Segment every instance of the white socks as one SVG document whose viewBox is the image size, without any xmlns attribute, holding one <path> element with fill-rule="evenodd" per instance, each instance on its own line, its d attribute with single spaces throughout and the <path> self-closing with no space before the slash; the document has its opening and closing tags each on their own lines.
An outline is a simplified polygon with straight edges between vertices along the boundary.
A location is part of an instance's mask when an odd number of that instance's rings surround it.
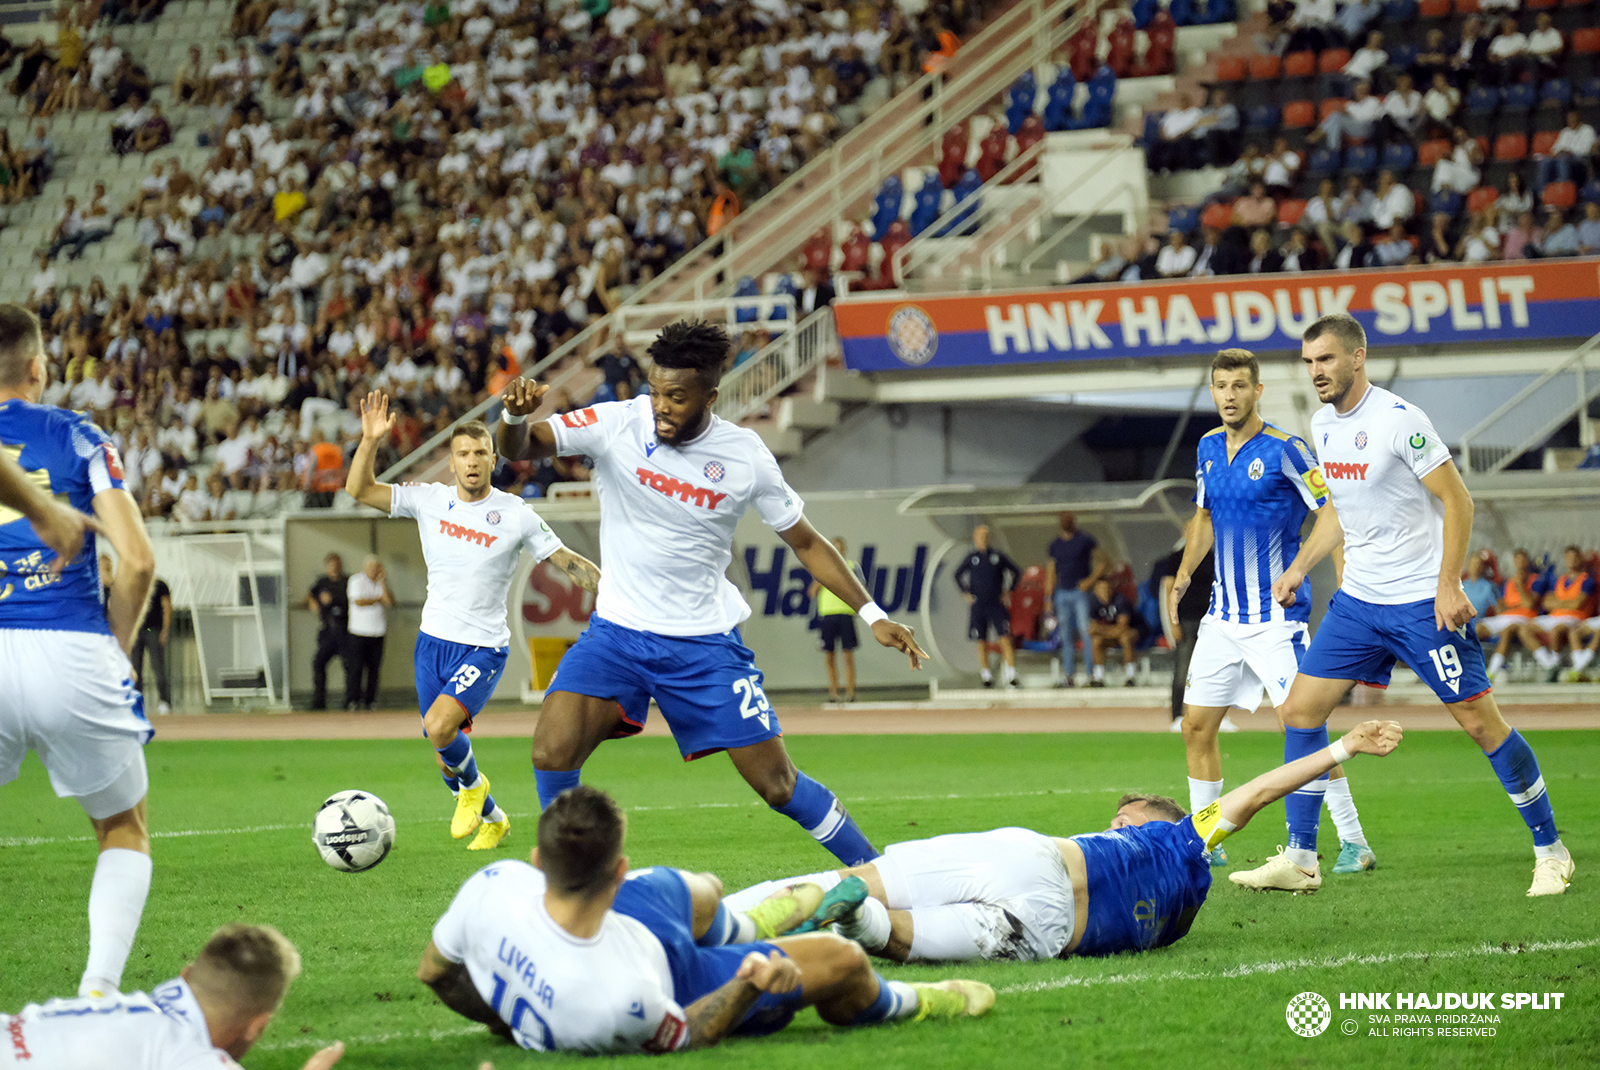
<svg viewBox="0 0 1600 1070">
<path fill-rule="evenodd" d="M 838 935 L 856 942 L 869 952 L 879 952 L 888 944 L 891 934 L 891 924 L 887 907 L 876 898 L 868 897 L 854 914 L 853 919 L 836 923 L 835 930 Z"/>
<path fill-rule="evenodd" d="M 1314 850 L 1305 849 L 1285 848 L 1285 854 L 1289 861 L 1308 872 L 1316 871 L 1318 866 L 1317 856 Z"/>
<path fill-rule="evenodd" d="M 1503 654 L 1496 652 L 1491 655 L 1489 666 L 1489 673 L 1491 676 L 1500 672 L 1504 667 L 1506 660 Z"/>
<path fill-rule="evenodd" d="M 919 1008 L 920 998 L 915 988 L 906 982 L 883 979 L 880 983 L 889 989 L 894 1001 L 886 1020 L 896 1020 L 912 1017 Z"/>
<path fill-rule="evenodd" d="M 1005 683 L 1009 684 L 1015 681 L 1017 677 L 1015 666 L 1008 663 L 1002 663 L 1002 678 Z"/>
<path fill-rule="evenodd" d="M 1190 809 L 1192 813 L 1197 813 L 1221 797 L 1224 780 L 1210 781 L 1200 780 L 1189 776 L 1188 781 L 1190 793 Z"/>
<path fill-rule="evenodd" d="M 1575 671 L 1581 672 L 1586 669 L 1595 656 L 1595 651 L 1587 649 L 1578 649 L 1571 652 L 1571 656 L 1572 666 Z"/>
<path fill-rule="evenodd" d="M 507 820 L 507 815 L 497 802 L 489 815 L 482 815 L 482 818 L 485 823 L 495 823 L 502 822 Z"/>
<path fill-rule="evenodd" d="M 119 990 L 123 973 L 141 918 L 151 885 L 152 863 L 149 855 L 131 849 L 111 848 L 100 852 L 92 882 L 88 905 L 90 944 L 87 966 L 80 984 L 79 995 L 86 996 L 95 991 L 108 996 Z"/>
<path fill-rule="evenodd" d="M 980 677 L 983 682 L 987 683 L 992 681 L 992 674 L 990 669 L 986 666 L 980 669 Z"/>
<path fill-rule="evenodd" d="M 1329 779 L 1325 795 L 1325 801 L 1341 842 L 1352 842 L 1364 846 L 1368 846 L 1351 793 L 1347 778 Z"/>
<path fill-rule="evenodd" d="M 1091 680 L 1103 680 L 1104 676 L 1104 666 L 1096 664 L 1092 666 L 1091 675 Z"/>
<path fill-rule="evenodd" d="M 1543 847 L 1536 845 L 1534 847 L 1536 859 L 1555 858 L 1565 861 L 1570 860 L 1570 853 L 1559 839 L 1555 843 Z"/>
<path fill-rule="evenodd" d="M 1549 648 L 1540 646 L 1534 649 L 1532 653 L 1535 660 L 1545 670 L 1556 668 L 1559 664 L 1559 656 L 1552 652 Z"/>
<path fill-rule="evenodd" d="M 1132 662 L 1124 664 L 1125 672 L 1125 677 L 1130 680 L 1134 679 L 1136 667 Z"/>
</svg>

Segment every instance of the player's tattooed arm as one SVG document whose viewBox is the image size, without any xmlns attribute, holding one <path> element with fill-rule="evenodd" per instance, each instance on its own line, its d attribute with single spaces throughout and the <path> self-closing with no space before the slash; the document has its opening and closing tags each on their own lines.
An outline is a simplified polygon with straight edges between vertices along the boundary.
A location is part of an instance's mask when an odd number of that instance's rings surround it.
<svg viewBox="0 0 1600 1070">
<path fill-rule="evenodd" d="M 767 954 L 753 952 L 747 955 L 733 979 L 685 1008 L 690 1034 L 688 1049 L 708 1047 L 716 1044 L 738 1024 L 764 991 L 780 994 L 793 991 L 800 983 L 800 968 L 779 950 Z"/>
<path fill-rule="evenodd" d="M 601 574 L 598 566 L 581 555 L 564 547 L 551 555 L 550 560 L 557 568 L 561 569 L 576 586 L 592 593 L 597 593 Z"/>
<path fill-rule="evenodd" d="M 494 1033 L 503 1036 L 510 1036 L 510 1030 L 477 991 L 464 964 L 453 962 L 443 956 L 431 939 L 424 950 L 417 974 L 418 979 L 431 988 L 443 1004 L 467 1019 L 487 1024 Z"/>
<path fill-rule="evenodd" d="M 496 435 L 497 453 L 512 460 L 539 459 L 554 456 L 556 449 L 554 433 L 547 421 L 534 422 L 528 419 L 539 407 L 549 387 L 534 381 L 520 377 L 505 386 L 501 395 L 504 413 L 498 424 Z M 522 417 L 518 422 L 511 423 L 503 416 Z"/>
</svg>

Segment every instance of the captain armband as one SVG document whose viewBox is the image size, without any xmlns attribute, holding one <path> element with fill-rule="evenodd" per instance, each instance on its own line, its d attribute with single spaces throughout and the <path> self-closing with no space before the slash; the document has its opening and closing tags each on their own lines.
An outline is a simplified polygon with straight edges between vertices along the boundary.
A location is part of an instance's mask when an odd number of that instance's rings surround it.
<svg viewBox="0 0 1600 1070">
<path fill-rule="evenodd" d="M 1191 820 L 1197 833 L 1202 840 L 1207 851 L 1213 849 L 1239 827 L 1221 816 L 1220 801 L 1215 801 L 1192 815 Z"/>
</svg>

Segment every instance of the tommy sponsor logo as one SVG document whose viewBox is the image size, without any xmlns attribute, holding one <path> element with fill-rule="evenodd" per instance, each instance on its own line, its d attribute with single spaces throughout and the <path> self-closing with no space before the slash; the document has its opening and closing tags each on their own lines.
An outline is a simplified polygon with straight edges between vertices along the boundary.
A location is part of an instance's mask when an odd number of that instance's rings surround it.
<svg viewBox="0 0 1600 1070">
<path fill-rule="evenodd" d="M 22 1021 L 17 1018 L 11 1018 L 7 1025 L 7 1032 L 12 1044 L 14 1058 L 18 1061 L 30 1061 L 32 1057 L 27 1047 L 23 1033 Z"/>
<path fill-rule="evenodd" d="M 578 429 L 597 424 L 597 417 L 592 407 L 562 414 L 561 419 L 567 428 Z"/>
<path fill-rule="evenodd" d="M 478 544 L 487 548 L 500 537 L 477 531 L 442 519 L 440 519 L 440 532 L 449 536 Z"/>
<path fill-rule="evenodd" d="M 675 497 L 684 502 L 692 501 L 696 504 L 714 510 L 720 502 L 728 496 L 726 492 L 721 493 L 705 488 L 696 487 L 689 483 L 670 476 L 654 472 L 641 467 L 636 469 L 636 473 L 642 486 L 648 486 L 670 497 Z"/>
<path fill-rule="evenodd" d="M 1360 463 L 1329 461 L 1323 465 L 1326 478 L 1336 479 L 1365 480 L 1367 471 L 1370 466 L 1369 463 Z"/>
</svg>

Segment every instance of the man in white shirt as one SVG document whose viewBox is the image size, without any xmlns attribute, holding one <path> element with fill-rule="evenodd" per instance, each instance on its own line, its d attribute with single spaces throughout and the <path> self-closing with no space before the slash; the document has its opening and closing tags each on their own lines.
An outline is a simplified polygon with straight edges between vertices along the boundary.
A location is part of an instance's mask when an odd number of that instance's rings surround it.
<svg viewBox="0 0 1600 1070">
<path fill-rule="evenodd" d="M 1168 235 L 1168 244 L 1163 247 L 1157 257 L 1156 265 L 1158 274 L 1163 278 L 1175 278 L 1187 276 L 1195 266 L 1197 251 L 1186 242 L 1184 234 L 1177 230 L 1171 230 Z"/>
<path fill-rule="evenodd" d="M 1477 613 L 1459 582 L 1471 533 L 1472 498 L 1433 424 L 1419 408 L 1368 381 L 1366 331 L 1351 315 L 1336 312 L 1311 323 L 1302 334 L 1302 357 L 1323 407 L 1311 417 L 1312 438 L 1342 530 L 1320 539 L 1314 530 L 1303 551 L 1308 567 L 1343 543 L 1342 581 L 1301 663 L 1287 700 L 1277 708 L 1285 728 L 1285 760 L 1290 763 L 1329 746 L 1326 720 L 1357 680 L 1384 687 L 1397 660 L 1413 667 L 1479 747 L 1533 835 L 1536 863 L 1528 896 L 1563 895 L 1575 869 L 1570 854 L 1560 840 L 1545 784 L 1531 746 L 1506 723 L 1496 705 L 1478 641 L 1466 627 Z M 1295 889 L 1317 882 L 1316 835 L 1325 782 L 1318 780 L 1286 797 L 1289 847 L 1256 870 L 1229 879 L 1255 888 Z M 1280 604 L 1293 594 L 1274 586 Z"/>
<path fill-rule="evenodd" d="M 772 938 L 806 919 L 821 901 L 820 887 L 786 888 L 765 905 L 739 917 L 721 904 L 721 883 L 715 876 L 660 867 L 630 872 L 623 850 L 627 820 L 609 794 L 581 785 L 553 800 L 541 816 L 534 862 L 498 861 L 467 880 L 434 928 L 417 973 L 449 1008 L 529 1050 L 603 1054 L 672 1052 L 712 1046 L 730 1034 L 761 1035 L 781 1030 L 804 1006 L 815 1006 L 825 1022 L 863 1026 L 904 1019 L 978 1017 L 991 1009 L 996 996 L 990 986 L 971 981 L 910 984 L 881 978 L 859 947 L 831 933 Z"/>
<path fill-rule="evenodd" d="M 1365 139 L 1371 138 L 1377 123 L 1384 113 L 1384 101 L 1371 94 L 1371 84 L 1366 81 L 1360 81 L 1355 86 L 1353 98 L 1340 110 L 1332 112 L 1321 122 L 1311 140 L 1324 140 L 1327 147 L 1335 151 L 1340 150 L 1344 138 L 1349 137 Z"/>
<path fill-rule="evenodd" d="M 1502 86 L 1513 81 L 1527 68 L 1527 37 L 1518 30 L 1516 19 L 1508 17 L 1501 22 L 1501 32 L 1489 43 L 1488 58 Z"/>
<path fill-rule="evenodd" d="M 1536 29 L 1527 36 L 1527 54 L 1539 64 L 1540 73 L 1547 77 L 1556 74 L 1560 57 L 1565 47 L 1565 41 L 1560 31 L 1553 26 L 1552 16 L 1547 11 L 1540 11 L 1536 18 Z"/>
<path fill-rule="evenodd" d="M 1341 71 L 1345 76 L 1357 81 L 1369 81 L 1376 72 L 1388 63 L 1388 53 L 1383 47 L 1383 37 L 1381 32 L 1374 30 L 1367 35 L 1366 44 L 1354 52 Z"/>
<path fill-rule="evenodd" d="M 889 620 L 832 544 L 805 519 L 803 503 L 785 481 L 776 460 L 753 432 L 716 418 L 710 411 L 731 345 L 724 329 L 697 321 L 670 324 L 651 345 L 650 396 L 596 405 L 525 426 L 547 388 L 518 378 L 501 395 L 507 407 L 498 427 L 501 452 L 512 460 L 584 455 L 592 459 L 602 508 L 600 536 L 606 568 L 589 628 L 565 657 L 549 689 L 533 745 L 535 775 L 543 805 L 577 784 L 582 763 L 605 739 L 642 730 L 654 698 L 687 760 L 726 750 L 739 772 L 772 808 L 795 821 L 848 866 L 878 854 L 830 790 L 793 767 L 751 653 L 741 642 L 737 626 L 751 614 L 748 603 L 726 576 L 736 525 L 750 506 L 780 536 L 814 578 L 862 615 L 880 644 L 906 653 L 915 669 L 923 656 L 910 628 Z"/>
<path fill-rule="evenodd" d="M 300 956 L 292 944 L 271 926 L 231 923 L 216 930 L 194 961 L 185 966 L 178 976 L 147 993 L 112 994 L 101 998 L 54 999 L 44 1004 L 30 1004 L 13 1016 L 0 1014 L 0 1033 L 8 1038 L 0 1053 L 0 1065 L 26 1067 L 32 1070 L 69 1070 L 112 1065 L 180 1070 L 239 1070 L 238 1062 L 257 1042 L 277 1012 L 290 984 L 300 972 Z M 303 1070 L 326 1070 L 341 1059 L 345 1045 L 338 1043 L 317 1052 L 304 1065 Z"/>
<path fill-rule="evenodd" d="M 1401 74 L 1396 77 L 1396 87 L 1384 98 L 1383 111 L 1384 120 L 1407 139 L 1415 140 L 1420 132 L 1424 115 L 1422 94 L 1414 88 L 1411 75 Z"/>
<path fill-rule="evenodd" d="M 1408 221 L 1415 212 L 1415 195 L 1408 186 L 1397 183 L 1392 171 L 1386 169 L 1380 172 L 1375 201 L 1371 208 L 1371 219 L 1379 228 L 1388 229 L 1395 223 Z"/>
<path fill-rule="evenodd" d="M 1551 181 L 1564 180 L 1580 185 L 1585 181 L 1588 171 L 1587 163 L 1596 146 L 1596 134 L 1594 128 L 1584 121 L 1581 113 L 1574 108 L 1567 113 L 1567 125 L 1562 129 L 1551 148 L 1550 156 L 1538 158 L 1536 186 L 1542 188 Z"/>
<path fill-rule="evenodd" d="M 1203 97 L 1197 94 L 1185 107 L 1171 109 L 1162 117 L 1159 128 L 1160 141 L 1151 148 L 1155 159 L 1150 161 L 1149 168 L 1152 172 L 1160 171 L 1193 169 L 1199 165 L 1199 150 L 1204 144 L 1193 136 L 1204 114 L 1202 106 Z"/>
<path fill-rule="evenodd" d="M 451 439 L 449 465 L 455 484 L 390 485 L 375 481 L 374 457 L 379 441 L 387 441 L 396 423 L 386 396 L 375 391 L 359 400 L 361 440 L 350 464 L 345 490 L 359 502 L 397 517 L 417 519 L 429 575 L 428 594 L 422 613 L 415 658 L 419 710 L 445 782 L 457 799 L 450 835 L 460 840 L 478 831 L 468 850 L 494 849 L 509 831 L 509 818 L 490 795 L 488 779 L 479 772 L 466 730 L 497 686 L 510 651 L 505 608 L 522 549 L 562 570 L 574 585 L 595 592 L 601 575 L 593 563 L 566 548 L 545 523 L 517 497 L 495 489 L 489 480 L 497 459 L 487 426 L 472 420 L 457 426 Z"/>
<path fill-rule="evenodd" d="M 346 710 L 371 710 L 376 696 L 387 624 L 387 608 L 394 606 L 394 597 L 387 584 L 385 571 L 379 557 L 370 555 L 366 558 L 363 571 L 349 577 L 347 588 L 349 609 L 347 624 L 349 638 Z"/>
</svg>

